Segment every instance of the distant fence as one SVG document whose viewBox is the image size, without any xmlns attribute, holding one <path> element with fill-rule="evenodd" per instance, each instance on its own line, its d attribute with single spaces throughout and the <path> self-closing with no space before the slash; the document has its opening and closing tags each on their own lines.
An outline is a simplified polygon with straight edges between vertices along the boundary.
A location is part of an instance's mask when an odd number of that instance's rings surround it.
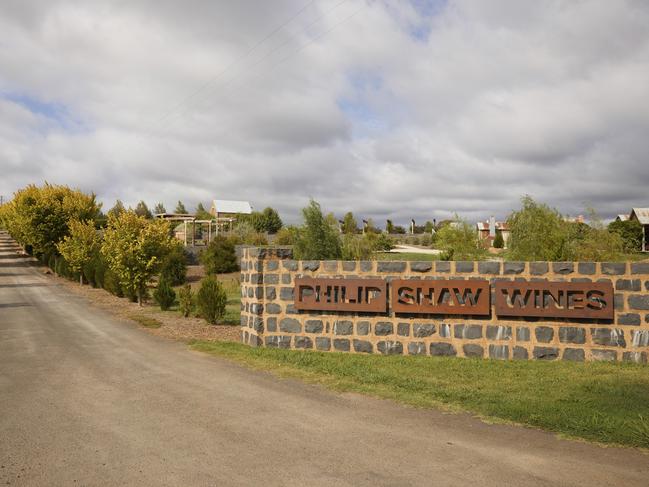
<svg viewBox="0 0 649 487">
<path fill-rule="evenodd" d="M 649 352 L 649 263 L 539 262 L 497 262 L 295 261 L 289 248 L 243 248 L 241 264 L 242 311 L 241 316 L 242 342 L 254 346 L 364 353 L 554 360 L 558 359 L 578 361 L 601 360 L 647 363 Z"/>
</svg>

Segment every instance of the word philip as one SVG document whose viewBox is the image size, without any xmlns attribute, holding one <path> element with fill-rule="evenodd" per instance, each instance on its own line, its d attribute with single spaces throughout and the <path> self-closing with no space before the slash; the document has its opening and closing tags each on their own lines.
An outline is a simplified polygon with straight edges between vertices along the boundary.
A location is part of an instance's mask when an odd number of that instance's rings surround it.
<svg viewBox="0 0 649 487">
<path fill-rule="evenodd" d="M 296 278 L 295 283 L 295 308 L 299 310 L 357 311 L 364 312 L 386 312 L 387 297 L 386 281 L 378 279 L 334 279 L 324 278 L 320 279 L 304 278 Z"/>
</svg>

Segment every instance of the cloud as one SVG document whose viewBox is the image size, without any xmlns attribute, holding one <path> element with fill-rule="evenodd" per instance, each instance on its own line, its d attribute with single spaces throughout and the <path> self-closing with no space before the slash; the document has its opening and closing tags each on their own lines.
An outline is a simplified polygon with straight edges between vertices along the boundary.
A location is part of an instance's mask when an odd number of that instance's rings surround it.
<svg viewBox="0 0 649 487">
<path fill-rule="evenodd" d="M 649 98 L 649 8 L 643 0 L 574 2 L 462 1 L 387 0 L 191 2 L 155 1 L 94 4 L 59 0 L 38 2 L 6 2 L 0 24 L 0 193 L 6 196 L 25 184 L 47 180 L 95 191 L 109 208 L 117 197 L 132 205 L 140 199 L 173 207 L 179 198 L 190 206 L 216 198 L 249 199 L 255 207 L 276 206 L 287 221 L 295 221 L 310 196 L 319 200 L 324 208 L 340 214 L 350 210 L 376 221 L 445 218 L 457 213 L 470 219 L 507 215 L 527 193 L 570 214 L 581 213 L 587 203 L 607 217 L 647 204 L 649 113 L 644 108 Z"/>
</svg>

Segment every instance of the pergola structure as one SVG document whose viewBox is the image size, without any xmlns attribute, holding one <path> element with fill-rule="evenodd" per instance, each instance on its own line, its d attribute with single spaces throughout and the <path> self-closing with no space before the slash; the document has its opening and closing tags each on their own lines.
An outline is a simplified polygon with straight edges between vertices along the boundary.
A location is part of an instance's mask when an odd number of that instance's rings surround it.
<svg viewBox="0 0 649 487">
<path fill-rule="evenodd" d="M 182 238 L 179 237 L 179 232 L 174 229 L 175 237 L 183 241 L 185 246 L 209 245 L 213 237 L 222 232 L 227 226 L 232 227 L 233 218 L 228 218 L 198 219 L 192 215 L 188 214 L 182 214 L 163 213 L 154 215 L 157 218 L 172 222 L 179 222 L 183 224 Z M 207 227 L 207 240 L 202 238 L 197 240 L 197 227 L 201 236 L 204 234 L 205 227 Z M 188 231 L 190 234 L 188 237 Z"/>
</svg>

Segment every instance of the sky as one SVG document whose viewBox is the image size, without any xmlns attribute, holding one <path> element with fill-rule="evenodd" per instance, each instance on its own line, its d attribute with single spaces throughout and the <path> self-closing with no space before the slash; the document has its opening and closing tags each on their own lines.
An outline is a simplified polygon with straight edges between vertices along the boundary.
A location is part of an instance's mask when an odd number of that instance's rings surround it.
<svg viewBox="0 0 649 487">
<path fill-rule="evenodd" d="M 382 226 L 388 217 L 396 223 L 449 218 L 456 214 L 470 221 L 508 215 L 526 194 L 573 216 L 592 206 L 605 219 L 649 204 L 649 5 L 646 0 L 551 0 L 540 2 L 513 0 L 274 0 L 270 2 L 254 0 L 117 0 L 111 1 L 3 0 L 0 7 L 0 191 L 5 200 L 26 184 L 56 183 L 95 192 L 108 210 L 118 198 L 133 207 L 142 198 L 151 207 L 161 201 L 170 212 L 181 199 L 189 209 L 213 199 L 249 200 L 255 208 L 276 207 L 286 222 L 297 222 L 310 197 L 340 217 L 349 210 Z"/>
</svg>

